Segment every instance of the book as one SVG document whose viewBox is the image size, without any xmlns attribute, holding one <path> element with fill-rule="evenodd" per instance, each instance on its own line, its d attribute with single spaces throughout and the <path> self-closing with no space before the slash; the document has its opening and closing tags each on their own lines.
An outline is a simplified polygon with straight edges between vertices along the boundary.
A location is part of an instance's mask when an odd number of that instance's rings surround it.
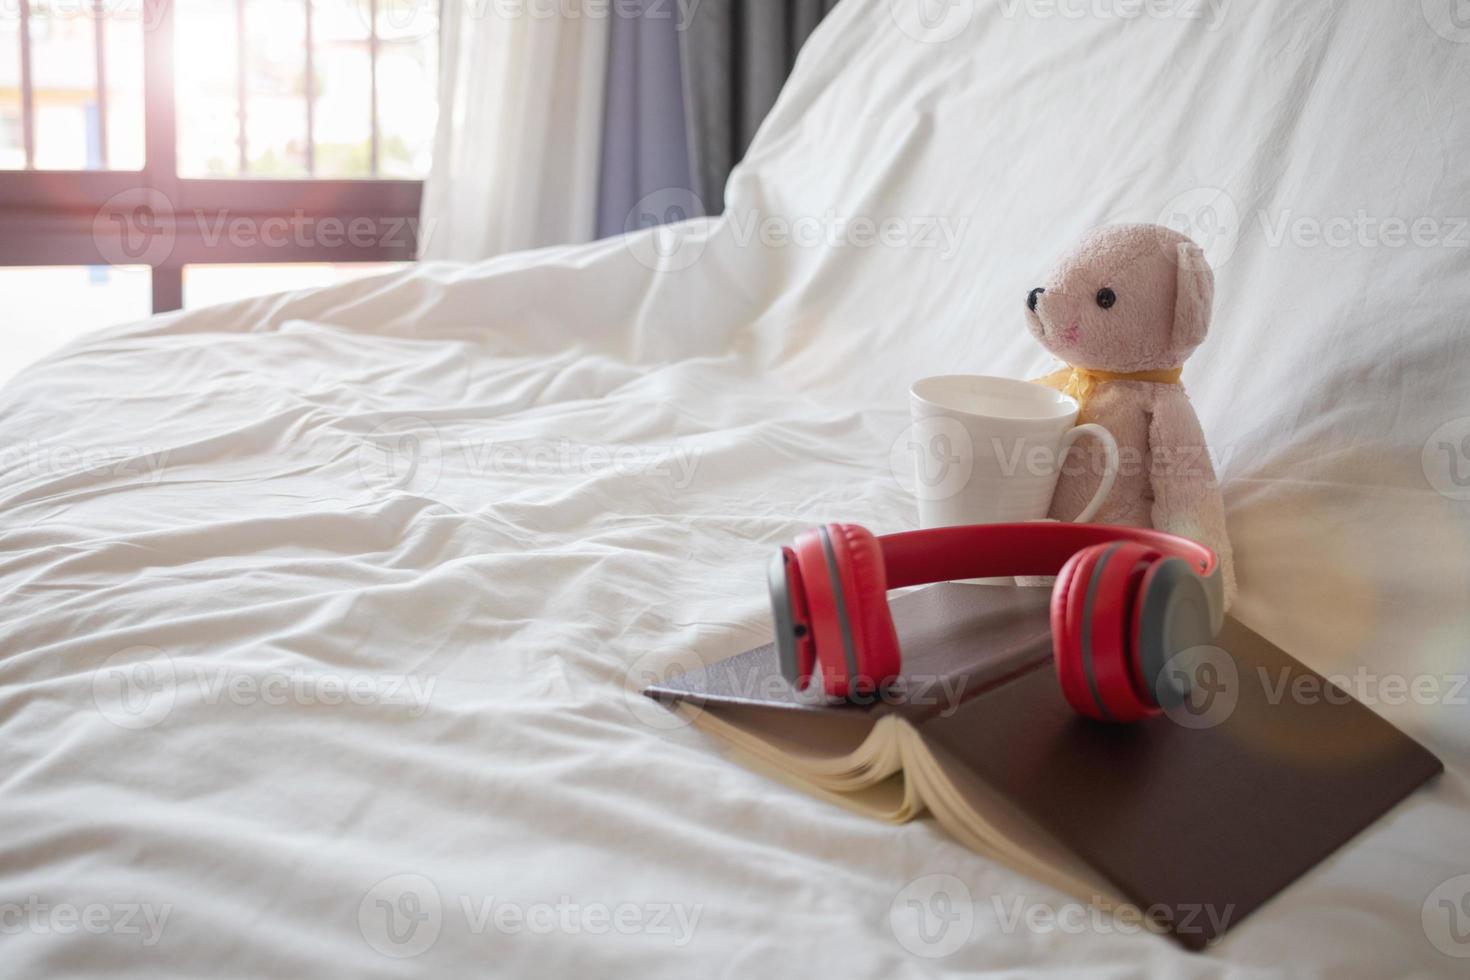
<svg viewBox="0 0 1470 980">
<path fill-rule="evenodd" d="M 651 686 L 644 692 L 725 742 L 741 762 L 879 819 L 901 823 L 928 813 L 970 849 L 1079 899 L 1139 911 L 1191 951 L 1205 948 L 1443 768 L 1434 755 L 1316 673 L 1231 617 L 1211 648 L 1195 652 L 1195 689 L 1185 706 L 1132 726 L 1107 724 L 1077 717 L 1061 695 L 1052 661 L 1048 588 L 949 583 L 904 593 L 890 603 L 905 659 L 899 683 L 858 703 L 835 703 L 785 684 L 773 645 L 762 646 Z"/>
</svg>

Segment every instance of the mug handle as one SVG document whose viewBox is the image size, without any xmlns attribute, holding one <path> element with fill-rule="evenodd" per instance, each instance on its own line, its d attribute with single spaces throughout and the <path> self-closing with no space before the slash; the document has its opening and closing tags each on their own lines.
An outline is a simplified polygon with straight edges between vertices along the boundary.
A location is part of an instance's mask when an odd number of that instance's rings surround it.
<svg viewBox="0 0 1470 980">
<path fill-rule="evenodd" d="M 1101 481 L 1093 498 L 1075 519 L 1078 524 L 1091 521 L 1101 507 L 1114 486 L 1120 467 L 1119 452 L 1115 437 L 1104 427 L 1093 422 L 1073 427 L 1064 437 L 1058 451 L 1058 459 L 1063 461 L 1072 445 L 1082 436 L 1091 436 L 1102 443 L 1107 457 Z"/>
</svg>

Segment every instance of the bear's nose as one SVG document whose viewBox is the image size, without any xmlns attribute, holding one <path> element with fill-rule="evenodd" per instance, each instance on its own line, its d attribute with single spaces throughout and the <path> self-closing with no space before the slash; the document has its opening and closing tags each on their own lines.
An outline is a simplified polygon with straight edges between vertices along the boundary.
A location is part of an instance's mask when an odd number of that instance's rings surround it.
<svg viewBox="0 0 1470 980">
<path fill-rule="evenodd" d="M 1038 296 L 1046 291 L 1044 287 L 1036 287 L 1029 292 L 1027 303 L 1028 309 L 1033 312 L 1036 310 L 1038 303 Z"/>
</svg>

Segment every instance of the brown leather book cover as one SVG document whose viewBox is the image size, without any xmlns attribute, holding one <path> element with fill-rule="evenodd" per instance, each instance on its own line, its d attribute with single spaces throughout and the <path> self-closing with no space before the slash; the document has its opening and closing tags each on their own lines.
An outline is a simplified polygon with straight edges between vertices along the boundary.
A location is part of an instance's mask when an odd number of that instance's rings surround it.
<svg viewBox="0 0 1470 980">
<path fill-rule="evenodd" d="M 1196 668 L 1196 693 L 1185 709 L 1126 727 L 1089 721 L 1072 713 L 1061 693 L 1051 663 L 1047 589 L 947 584 L 908 593 L 890 603 L 905 655 L 903 678 L 892 691 L 866 705 L 816 704 L 780 683 L 775 648 L 765 645 L 646 691 L 652 698 L 735 706 L 750 728 L 764 711 L 807 712 L 822 725 L 860 731 L 892 711 L 915 725 L 937 757 L 986 783 L 1115 887 L 1119 896 L 1156 917 L 1187 948 L 1200 949 L 1231 928 L 1443 768 L 1430 752 L 1233 618 Z"/>
</svg>

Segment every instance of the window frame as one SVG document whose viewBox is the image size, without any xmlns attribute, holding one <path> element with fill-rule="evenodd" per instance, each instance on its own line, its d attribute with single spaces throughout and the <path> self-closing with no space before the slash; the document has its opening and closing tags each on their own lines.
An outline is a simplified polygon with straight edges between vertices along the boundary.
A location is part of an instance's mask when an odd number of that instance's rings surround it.
<svg viewBox="0 0 1470 980">
<path fill-rule="evenodd" d="M 358 179 L 180 178 L 177 171 L 177 113 L 173 78 L 174 0 L 144 0 L 150 27 L 144 31 L 144 165 L 142 170 L 33 170 L 29 94 L 23 94 L 28 169 L 0 171 L 0 266 L 110 265 L 123 244 L 123 223 L 101 220 L 120 194 L 127 201 L 146 193 L 150 221 L 172 230 L 172 246 L 162 258 L 128 263 L 149 265 L 154 314 L 182 308 L 183 266 L 197 264 L 412 261 L 415 257 L 423 181 L 380 177 Z M 365 219 L 387 232 L 367 241 L 352 235 L 273 237 L 211 235 L 208 231 L 244 219 L 258 229 L 272 219 L 346 228 Z M 22 92 L 29 90 L 28 0 L 21 0 Z M 377 143 L 378 128 L 374 101 L 372 140 Z"/>
</svg>

